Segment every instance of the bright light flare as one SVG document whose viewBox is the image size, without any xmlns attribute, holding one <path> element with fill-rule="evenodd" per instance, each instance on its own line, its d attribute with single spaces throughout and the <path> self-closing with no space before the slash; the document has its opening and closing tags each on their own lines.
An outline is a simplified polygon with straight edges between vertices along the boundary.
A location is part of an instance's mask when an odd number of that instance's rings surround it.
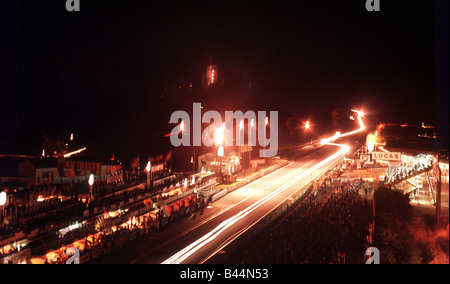
<svg viewBox="0 0 450 284">
<path fill-rule="evenodd" d="M 224 155 L 224 147 L 220 146 L 219 148 L 218 146 L 218 155 L 219 157 L 223 157 Z"/>
<path fill-rule="evenodd" d="M 180 132 L 184 132 L 185 127 L 184 122 L 185 121 L 181 121 L 180 126 Z"/>
<path fill-rule="evenodd" d="M 221 127 L 218 129 L 214 131 L 214 136 L 215 144 L 216 146 L 220 146 L 224 144 L 225 138 L 225 123 L 223 123 Z"/>
<path fill-rule="evenodd" d="M 6 192 L 1 192 L 0 195 L 0 206 L 4 206 L 6 204 L 7 196 Z"/>
<path fill-rule="evenodd" d="M 310 123 L 308 120 L 305 124 L 305 129 L 309 130 L 310 128 Z"/>
<path fill-rule="evenodd" d="M 366 139 L 366 143 L 369 153 L 373 152 L 377 143 L 377 136 L 373 134 L 369 134 Z"/>
<path fill-rule="evenodd" d="M 358 115 L 358 117 L 364 117 L 365 115 L 365 113 L 361 111 L 353 110 L 352 111 L 357 113 Z"/>
<path fill-rule="evenodd" d="M 89 178 L 88 182 L 91 187 L 94 183 L 94 176 L 92 173 L 89 177 Z"/>
</svg>

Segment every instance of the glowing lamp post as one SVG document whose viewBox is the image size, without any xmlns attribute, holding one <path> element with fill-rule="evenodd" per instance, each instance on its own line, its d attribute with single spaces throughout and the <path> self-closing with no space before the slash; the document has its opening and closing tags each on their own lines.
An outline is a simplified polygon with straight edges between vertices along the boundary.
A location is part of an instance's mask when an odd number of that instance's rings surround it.
<svg viewBox="0 0 450 284">
<path fill-rule="evenodd" d="M 1 192 L 0 195 L 0 206 L 2 206 L 2 219 L 0 219 L 0 222 L 1 220 L 3 224 L 4 209 L 4 205 L 6 204 L 7 197 L 7 194 L 5 192 Z"/>
<path fill-rule="evenodd" d="M 93 199 L 93 190 L 94 180 L 94 176 L 92 173 L 89 177 L 88 181 L 89 187 L 90 197 L 92 201 Z"/>
<path fill-rule="evenodd" d="M 310 123 L 308 120 L 305 124 L 305 129 L 310 130 Z"/>
<path fill-rule="evenodd" d="M 151 162 L 149 161 L 146 167 L 147 175 L 147 187 L 150 187 L 151 171 Z"/>
<path fill-rule="evenodd" d="M 1 192 L 0 195 L 0 206 L 4 206 L 6 204 L 7 196 L 5 192 Z"/>
<path fill-rule="evenodd" d="M 309 122 L 308 120 L 305 124 L 305 130 L 310 132 L 310 144 L 312 145 L 312 139 L 313 141 L 312 137 L 310 129 L 311 130 L 310 120 Z"/>
</svg>

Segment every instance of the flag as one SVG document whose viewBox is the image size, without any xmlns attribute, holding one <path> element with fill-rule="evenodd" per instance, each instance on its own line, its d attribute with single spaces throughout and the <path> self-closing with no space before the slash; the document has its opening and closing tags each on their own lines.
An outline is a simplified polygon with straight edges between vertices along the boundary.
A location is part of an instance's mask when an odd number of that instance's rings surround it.
<svg viewBox="0 0 450 284">
<path fill-rule="evenodd" d="M 149 161 L 153 162 L 151 163 L 155 162 L 159 162 L 163 160 L 163 154 L 162 154 L 158 155 L 159 156 L 149 158 Z"/>
<path fill-rule="evenodd" d="M 139 155 L 130 163 L 130 167 L 133 171 L 133 175 L 134 174 L 138 171 L 135 170 L 138 168 L 139 164 Z"/>
<path fill-rule="evenodd" d="M 172 150 L 170 150 L 168 154 L 166 156 L 164 160 L 164 163 L 167 164 L 167 162 L 171 160 L 172 158 Z"/>
</svg>

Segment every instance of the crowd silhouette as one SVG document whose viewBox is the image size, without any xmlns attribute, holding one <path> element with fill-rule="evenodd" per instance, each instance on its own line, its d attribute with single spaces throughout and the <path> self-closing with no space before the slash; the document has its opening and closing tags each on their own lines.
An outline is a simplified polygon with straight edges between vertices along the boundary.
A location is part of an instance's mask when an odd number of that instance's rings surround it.
<svg viewBox="0 0 450 284">
<path fill-rule="evenodd" d="M 414 176 L 423 171 L 432 167 L 433 165 L 433 156 L 424 154 L 420 154 L 416 156 L 409 162 L 405 162 L 389 167 L 386 172 L 386 179 L 385 183 L 388 184 L 403 180 L 403 179 Z"/>
<path fill-rule="evenodd" d="M 244 264 L 329 264 L 364 263 L 364 253 L 368 245 L 369 225 L 373 219 L 371 202 L 364 198 L 364 194 L 359 194 L 362 188 L 360 179 L 329 186 L 323 185 L 279 222 L 272 225 L 264 235 L 252 246 L 242 254 L 238 262 Z"/>
</svg>

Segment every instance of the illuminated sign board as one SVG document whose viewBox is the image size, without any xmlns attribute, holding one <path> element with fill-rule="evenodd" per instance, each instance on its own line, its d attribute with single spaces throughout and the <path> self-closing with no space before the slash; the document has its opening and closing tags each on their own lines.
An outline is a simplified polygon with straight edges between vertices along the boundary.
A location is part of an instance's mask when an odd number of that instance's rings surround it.
<svg viewBox="0 0 450 284">
<path fill-rule="evenodd" d="M 372 152 L 372 157 L 374 160 L 378 160 L 395 161 L 401 161 L 401 153 L 397 152 Z"/>
<path fill-rule="evenodd" d="M 370 155 L 361 155 L 360 158 L 361 161 L 369 161 L 370 159 Z"/>
</svg>

